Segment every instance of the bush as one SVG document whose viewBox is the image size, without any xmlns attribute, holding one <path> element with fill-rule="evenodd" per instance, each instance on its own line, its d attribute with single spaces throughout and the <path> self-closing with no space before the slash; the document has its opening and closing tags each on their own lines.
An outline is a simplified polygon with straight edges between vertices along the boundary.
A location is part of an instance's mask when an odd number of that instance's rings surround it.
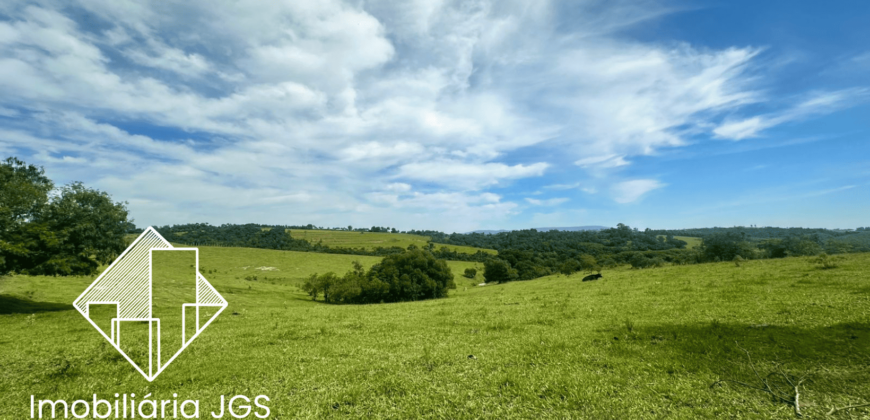
<svg viewBox="0 0 870 420">
<path fill-rule="evenodd" d="M 381 300 L 388 302 L 428 299 L 446 297 L 448 289 L 455 289 L 454 277 L 445 260 L 437 259 L 428 251 L 418 250 L 413 250 L 385 257 L 382 262 L 372 267 L 368 274 L 369 280 L 382 282 L 389 286 L 388 294 L 380 296 Z M 369 302 L 377 301 L 377 295 L 373 295 L 365 299 Z"/>
<path fill-rule="evenodd" d="M 517 270 L 512 268 L 509 262 L 496 258 L 494 258 L 484 263 L 484 278 L 487 283 L 492 282 L 503 283 L 515 280 L 518 278 Z"/>
<path fill-rule="evenodd" d="M 837 263 L 838 257 L 832 257 L 825 253 L 821 253 L 818 257 L 812 259 L 811 262 L 817 265 L 822 269 L 831 269 L 839 267 Z"/>
<path fill-rule="evenodd" d="M 582 269 L 582 264 L 578 261 L 574 259 L 570 259 L 561 265 L 559 269 L 560 274 L 569 275 Z"/>
<path fill-rule="evenodd" d="M 319 276 L 315 273 L 303 284 L 302 289 L 316 300 L 319 295 L 323 295 L 323 300 L 328 303 L 370 303 L 412 301 L 445 297 L 449 289 L 456 289 L 452 273 L 444 260 L 437 259 L 429 252 L 417 249 L 413 249 L 386 257 L 367 272 L 360 263 L 354 261 L 354 268 L 341 277 L 331 272 Z"/>
<path fill-rule="evenodd" d="M 732 261 L 736 255 L 753 255 L 755 246 L 747 241 L 745 233 L 731 232 L 723 232 L 721 233 L 715 233 L 704 237 L 701 246 L 704 259 L 708 261 Z"/>
<path fill-rule="evenodd" d="M 476 277 L 477 271 L 475 268 L 466 268 L 463 275 L 467 278 L 472 279 Z"/>
<path fill-rule="evenodd" d="M 587 270 L 596 271 L 601 269 L 595 257 L 591 255 L 581 255 L 579 259 L 582 269 Z"/>
<path fill-rule="evenodd" d="M 641 269 L 645 268 L 660 267 L 665 265 L 665 261 L 659 256 L 655 256 L 649 257 L 643 253 L 637 252 L 627 261 L 631 264 L 632 268 Z"/>
</svg>

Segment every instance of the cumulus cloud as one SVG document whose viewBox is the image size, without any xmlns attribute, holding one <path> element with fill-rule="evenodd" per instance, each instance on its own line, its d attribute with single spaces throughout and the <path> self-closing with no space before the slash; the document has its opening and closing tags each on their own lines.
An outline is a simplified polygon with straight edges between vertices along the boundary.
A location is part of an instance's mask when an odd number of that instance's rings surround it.
<svg viewBox="0 0 870 420">
<path fill-rule="evenodd" d="M 493 163 L 473 164 L 454 161 L 432 161 L 407 164 L 400 167 L 397 177 L 434 183 L 447 186 L 452 186 L 474 190 L 498 183 L 501 181 L 542 175 L 549 164 L 540 162 L 529 165 L 518 164 L 512 166 L 500 163 Z"/>
</svg>

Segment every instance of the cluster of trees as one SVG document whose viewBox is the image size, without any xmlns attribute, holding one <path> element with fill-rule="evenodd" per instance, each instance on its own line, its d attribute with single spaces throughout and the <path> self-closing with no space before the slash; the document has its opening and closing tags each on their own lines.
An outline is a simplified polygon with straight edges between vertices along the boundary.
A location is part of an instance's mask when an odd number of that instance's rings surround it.
<svg viewBox="0 0 870 420">
<path fill-rule="evenodd" d="M 38 275 L 87 275 L 95 273 L 99 265 L 110 262 L 125 249 L 124 235 L 132 225 L 125 204 L 113 202 L 107 193 L 86 187 L 78 181 L 59 188 L 45 175 L 43 168 L 27 164 L 13 157 L 0 162 L 0 273 L 15 272 Z"/>
<path fill-rule="evenodd" d="M 538 250 L 544 249 L 558 251 L 564 249 L 576 249 L 584 247 L 584 244 L 597 244 L 625 250 L 661 250 L 686 247 L 686 242 L 674 238 L 673 234 L 667 234 L 660 237 L 651 231 L 639 231 L 623 224 L 618 224 L 616 228 L 607 229 L 596 231 L 540 231 L 533 229 L 502 232 L 497 234 L 469 233 L 463 234 L 457 233 L 449 234 L 433 231 L 408 231 L 412 233 L 429 236 L 433 242 L 454 245 L 461 245 L 499 250 L 505 249 Z"/>
<path fill-rule="evenodd" d="M 501 282 L 517 280 L 527 280 L 557 273 L 569 274 L 580 271 L 593 271 L 622 264 L 633 263 L 638 268 L 660 265 L 666 262 L 684 264 L 697 261 L 697 252 L 685 249 L 687 243 L 670 235 L 658 236 L 649 232 L 642 232 L 620 223 L 616 228 L 597 231 L 538 231 L 534 229 L 488 234 L 476 233 L 447 235 L 439 232 L 426 231 L 414 232 L 428 235 L 435 241 L 444 243 L 494 249 L 498 250 L 498 256 L 486 255 L 455 256 L 459 259 L 472 259 L 485 263 L 484 279 L 488 282 Z M 442 247 L 440 255 L 453 259 L 445 255 L 448 250 Z"/>
<path fill-rule="evenodd" d="M 387 227 L 383 227 L 373 226 L 367 229 L 365 228 L 361 228 L 353 229 L 352 226 L 348 226 L 348 230 L 355 231 L 368 232 L 395 233 L 399 233 L 398 229 Z"/>
<path fill-rule="evenodd" d="M 742 259 L 781 258 L 792 256 L 809 256 L 818 255 L 822 253 L 835 254 L 870 251 L 870 243 L 863 242 L 870 239 L 870 234 L 850 235 L 846 237 L 832 237 L 816 233 L 799 235 L 793 234 L 780 238 L 761 239 L 748 237 L 744 232 L 736 231 L 723 231 L 709 234 L 703 238 L 701 248 L 702 254 L 699 262 L 706 261 L 730 261 L 739 256 Z"/>
<path fill-rule="evenodd" d="M 455 289 L 454 276 L 444 260 L 438 259 L 429 252 L 421 249 L 409 249 L 397 254 L 387 256 L 367 272 L 361 264 L 354 262 L 354 268 L 340 277 L 332 271 L 321 275 L 313 274 L 301 288 L 315 300 L 321 296 L 326 303 L 349 303 L 356 304 L 413 301 L 446 297 L 449 289 Z"/>
<path fill-rule="evenodd" d="M 858 228 L 854 230 L 837 230 L 814 228 L 806 228 L 746 227 L 741 226 L 737 227 L 722 227 L 670 230 L 647 230 L 652 233 L 658 235 L 689 236 L 703 238 L 713 235 L 727 233 L 743 235 L 745 240 L 756 244 L 775 239 L 793 241 L 813 241 L 829 253 L 854 252 L 865 252 L 870 251 L 870 228 Z"/>
</svg>

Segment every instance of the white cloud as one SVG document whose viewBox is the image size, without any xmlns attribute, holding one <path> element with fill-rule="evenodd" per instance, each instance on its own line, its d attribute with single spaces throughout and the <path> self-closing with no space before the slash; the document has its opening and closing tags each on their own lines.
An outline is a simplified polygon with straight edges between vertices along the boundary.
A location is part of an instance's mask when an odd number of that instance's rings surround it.
<svg viewBox="0 0 870 420">
<path fill-rule="evenodd" d="M 625 204 L 633 202 L 639 199 L 650 191 L 664 187 L 666 185 L 654 179 L 638 179 L 618 183 L 612 187 L 611 191 L 616 202 Z"/>
<path fill-rule="evenodd" d="M 714 129 L 713 132 L 717 137 L 727 139 L 740 140 L 757 136 L 759 132 L 777 124 L 773 121 L 759 117 L 752 117 L 748 119 L 727 121 Z"/>
<path fill-rule="evenodd" d="M 836 111 L 865 98 L 869 92 L 865 89 L 847 89 L 843 90 L 813 93 L 792 107 L 779 112 L 760 116 L 755 116 L 740 120 L 727 120 L 713 130 L 713 134 L 718 138 L 734 140 L 742 140 L 748 138 L 758 137 L 762 131 L 781 124 L 826 114 Z"/>
<path fill-rule="evenodd" d="M 141 49 L 130 49 L 122 50 L 123 54 L 134 62 L 140 65 L 171 71 L 187 77 L 192 77 L 199 76 L 211 70 L 211 67 L 207 60 L 201 55 L 196 53 L 187 53 L 180 49 L 166 46 L 152 41 L 149 46 L 151 51 L 145 51 Z M 110 33 L 108 36 L 112 44 L 122 43 L 115 33 Z"/>
<path fill-rule="evenodd" d="M 452 186 L 474 190 L 499 183 L 501 181 L 542 175 L 549 165 L 541 162 L 528 165 L 519 164 L 511 166 L 500 163 L 471 164 L 455 161 L 434 161 L 407 164 L 400 167 L 397 177 L 434 183 L 447 186 Z"/>
<path fill-rule="evenodd" d="M 139 218 L 157 223 L 207 220 L 215 223 L 256 221 L 379 224 L 419 227 L 474 229 L 474 225 L 509 218 L 518 206 L 486 190 L 526 179 L 547 176 L 557 164 L 534 153 L 537 147 L 556 149 L 565 162 L 576 162 L 572 170 L 594 174 L 595 185 L 567 184 L 590 193 L 612 189 L 605 174 L 623 169 L 637 156 L 685 144 L 685 130 L 708 130 L 715 120 L 761 98 L 747 75 L 757 48 L 700 49 L 687 45 L 644 44 L 613 32 L 669 11 L 647 3 L 582 1 L 572 5 L 580 11 L 567 26 L 557 4 L 544 1 L 512 2 L 412 2 L 322 0 L 310 2 L 196 1 L 144 3 L 100 0 L 65 4 L 6 2 L 0 29 L 0 114 L 14 119 L 0 122 L 0 148 L 57 164 L 58 176 L 87 181 L 128 200 Z M 783 116 L 759 116 L 756 125 L 728 121 L 713 132 L 721 137 L 753 136 Z M 618 202 L 629 202 L 662 185 L 638 179 L 612 187 Z M 808 115 L 849 101 L 821 95 L 807 100 L 794 113 Z M 164 174 L 187 174 L 183 182 L 175 182 Z"/>
<path fill-rule="evenodd" d="M 545 200 L 530 198 L 525 198 L 526 201 L 531 204 L 537 206 L 546 206 L 550 207 L 559 205 L 570 200 L 567 198 L 561 198 L 543 199 Z"/>
<path fill-rule="evenodd" d="M 557 190 L 568 190 L 578 188 L 582 185 L 579 181 L 575 183 L 567 184 L 553 184 L 547 185 L 543 187 L 544 189 Z"/>
<path fill-rule="evenodd" d="M 388 185 L 384 188 L 388 191 L 390 191 L 398 193 L 402 193 L 410 191 L 412 187 L 408 184 L 404 183 L 392 183 Z"/>
<path fill-rule="evenodd" d="M 628 165 L 630 162 L 626 161 L 623 156 L 612 154 L 611 155 L 597 156 L 589 157 L 575 161 L 575 165 L 577 165 L 586 168 L 590 167 L 603 168 L 611 168 Z"/>
</svg>

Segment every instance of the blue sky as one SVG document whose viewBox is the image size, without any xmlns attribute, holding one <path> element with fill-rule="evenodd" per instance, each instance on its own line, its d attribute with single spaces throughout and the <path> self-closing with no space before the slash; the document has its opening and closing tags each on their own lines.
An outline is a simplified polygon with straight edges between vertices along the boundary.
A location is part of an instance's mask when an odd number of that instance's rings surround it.
<svg viewBox="0 0 870 420">
<path fill-rule="evenodd" d="M 426 1 L 150 2 L 94 1 L 64 3 L 14 0 L 0 3 L 0 154 L 42 165 L 56 182 L 82 181 L 128 203 L 138 226 L 194 222 L 377 226 L 452 231 L 560 226 L 625 224 L 656 228 L 753 225 L 853 228 L 870 223 L 870 2 L 850 2 Z"/>
</svg>

